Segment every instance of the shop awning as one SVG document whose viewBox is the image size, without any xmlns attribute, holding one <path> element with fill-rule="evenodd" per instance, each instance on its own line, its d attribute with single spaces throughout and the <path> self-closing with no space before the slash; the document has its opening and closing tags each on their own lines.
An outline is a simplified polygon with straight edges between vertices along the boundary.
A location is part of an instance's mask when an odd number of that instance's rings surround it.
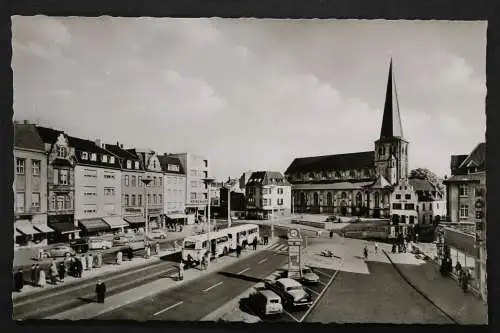
<svg viewBox="0 0 500 333">
<path fill-rule="evenodd" d="M 54 230 L 46 225 L 42 224 L 36 224 L 35 223 L 34 228 L 42 233 L 50 233 L 54 232 Z"/>
<path fill-rule="evenodd" d="M 15 222 L 15 228 L 20 232 L 25 235 L 32 235 L 40 233 L 40 232 L 35 229 L 30 221 L 26 220 L 19 220 Z"/>
<path fill-rule="evenodd" d="M 185 214 L 171 214 L 166 216 L 171 219 L 176 219 L 187 218 L 187 215 Z"/>
<path fill-rule="evenodd" d="M 94 218 L 96 219 L 85 219 L 79 220 L 79 223 L 83 228 L 86 232 L 95 232 L 106 231 L 110 230 L 110 226 L 103 221 L 103 220 L 99 218 Z"/>
<path fill-rule="evenodd" d="M 129 217 L 124 217 L 125 221 L 129 223 L 130 224 L 134 224 L 136 225 L 141 224 L 145 224 L 145 217 L 141 216 L 131 216 Z"/>
<path fill-rule="evenodd" d="M 127 227 L 129 224 L 120 217 L 118 216 L 112 216 L 108 217 L 103 217 L 104 222 L 108 224 L 111 228 L 111 229 L 115 229 L 125 227 Z"/>
<path fill-rule="evenodd" d="M 14 237 L 18 237 L 23 235 L 16 230 L 14 230 Z"/>
<path fill-rule="evenodd" d="M 60 234 L 65 234 L 77 232 L 79 229 L 75 227 L 73 222 L 69 221 L 63 221 L 61 222 L 56 222 L 50 223 L 50 227 Z"/>
</svg>

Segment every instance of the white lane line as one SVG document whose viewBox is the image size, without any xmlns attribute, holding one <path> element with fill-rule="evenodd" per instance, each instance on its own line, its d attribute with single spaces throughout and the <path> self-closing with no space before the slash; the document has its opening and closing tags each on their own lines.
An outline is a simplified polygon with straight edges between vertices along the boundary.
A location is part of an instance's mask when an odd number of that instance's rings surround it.
<svg viewBox="0 0 500 333">
<path fill-rule="evenodd" d="M 268 260 L 266 259 L 268 258 L 265 258 L 261 260 L 257 263 L 259 264 L 263 263 Z"/>
<path fill-rule="evenodd" d="M 285 310 L 283 310 L 284 312 L 285 313 L 293 319 L 298 322 L 300 322 L 300 320 L 299 320 L 294 316 Z"/>
<path fill-rule="evenodd" d="M 305 287 L 303 288 L 317 295 L 321 294 L 320 293 L 311 289 L 307 287 Z"/>
<path fill-rule="evenodd" d="M 243 273 L 249 270 L 250 268 L 251 267 L 247 267 L 247 268 L 235 274 L 239 274 L 238 275 Z"/>
<path fill-rule="evenodd" d="M 313 271 L 316 272 L 328 278 L 331 278 L 331 275 L 325 273 L 320 270 L 316 269 Z"/>
<path fill-rule="evenodd" d="M 318 281 L 318 283 L 324 286 L 326 286 L 326 284 L 324 282 L 320 281 Z"/>
<path fill-rule="evenodd" d="M 179 302 L 172 305 L 164 309 L 153 314 L 153 316 L 155 316 L 171 309 L 174 308 L 183 303 L 183 301 L 179 301 Z"/>
<path fill-rule="evenodd" d="M 206 292 L 224 283 L 222 281 L 208 288 L 203 290 L 203 292 Z"/>
</svg>

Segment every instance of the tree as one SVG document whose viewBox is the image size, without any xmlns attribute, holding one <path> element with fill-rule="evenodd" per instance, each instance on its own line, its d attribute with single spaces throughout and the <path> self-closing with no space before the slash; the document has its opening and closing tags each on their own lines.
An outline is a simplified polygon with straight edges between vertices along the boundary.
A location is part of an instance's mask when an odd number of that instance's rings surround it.
<svg viewBox="0 0 500 333">
<path fill-rule="evenodd" d="M 426 168 L 419 168 L 411 170 L 410 174 L 410 178 L 426 179 L 427 180 L 437 187 L 440 192 L 444 193 L 445 189 L 444 185 L 443 185 L 441 180 L 437 177 L 437 175 L 428 169 Z"/>
</svg>

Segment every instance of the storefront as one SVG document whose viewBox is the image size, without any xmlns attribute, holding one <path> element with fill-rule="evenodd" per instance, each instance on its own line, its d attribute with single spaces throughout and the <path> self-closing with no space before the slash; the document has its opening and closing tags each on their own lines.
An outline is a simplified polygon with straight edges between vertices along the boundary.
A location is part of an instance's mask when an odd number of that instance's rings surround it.
<svg viewBox="0 0 500 333">
<path fill-rule="evenodd" d="M 143 216 L 127 216 L 123 219 L 129 224 L 129 228 L 132 229 L 137 230 L 140 228 L 145 228 L 145 217 Z"/>
<path fill-rule="evenodd" d="M 187 220 L 188 216 L 185 214 L 168 214 L 170 215 L 166 215 L 166 219 L 165 224 L 166 224 L 166 228 L 171 229 L 172 229 L 176 228 L 180 226 L 184 226 L 187 224 Z"/>
<path fill-rule="evenodd" d="M 58 215 L 48 216 L 48 226 L 55 231 L 54 232 L 48 240 L 49 243 L 64 242 L 68 242 L 71 240 L 79 237 L 80 230 L 77 226 L 76 227 L 74 221 L 72 213 L 71 215 Z"/>
<path fill-rule="evenodd" d="M 15 229 L 18 233 L 16 239 L 16 243 L 19 246 L 28 247 L 37 245 L 40 241 L 41 232 L 35 229 L 32 223 L 28 220 L 16 220 L 15 223 Z"/>
<path fill-rule="evenodd" d="M 85 236 L 93 236 L 100 235 L 106 232 L 110 232 L 111 230 L 110 226 L 106 223 L 100 218 L 95 218 L 93 219 L 83 219 L 79 220 L 79 224 L 82 229 L 82 234 Z"/>
<path fill-rule="evenodd" d="M 110 216 L 108 217 L 104 217 L 103 219 L 105 223 L 109 225 L 109 226 L 113 232 L 124 232 L 126 228 L 130 227 L 128 226 L 130 225 L 119 216 Z"/>
</svg>

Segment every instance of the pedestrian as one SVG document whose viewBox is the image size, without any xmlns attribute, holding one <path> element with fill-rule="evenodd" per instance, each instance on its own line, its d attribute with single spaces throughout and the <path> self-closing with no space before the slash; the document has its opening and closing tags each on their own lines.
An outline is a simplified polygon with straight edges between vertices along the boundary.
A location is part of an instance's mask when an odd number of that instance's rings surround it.
<svg viewBox="0 0 500 333">
<path fill-rule="evenodd" d="M 459 261 L 458 260 L 455 266 L 455 271 L 458 276 L 461 271 L 462 271 L 462 267 Z"/>
<path fill-rule="evenodd" d="M 16 292 L 20 292 L 22 289 L 24 285 L 24 280 L 23 271 L 20 269 L 18 269 L 14 275 L 14 287 Z"/>
<path fill-rule="evenodd" d="M 72 257 L 68 256 L 64 258 L 65 270 L 69 275 L 70 273 L 71 263 L 72 261 Z"/>
<path fill-rule="evenodd" d="M 116 264 L 119 265 L 122 263 L 122 252 L 120 251 L 118 251 L 116 255 Z"/>
<path fill-rule="evenodd" d="M 334 234 L 333 230 L 330 230 L 329 237 L 330 235 L 330 239 L 334 238 L 333 237 L 333 233 Z"/>
<path fill-rule="evenodd" d="M 60 281 L 63 282 L 64 282 L 66 272 L 65 263 L 62 261 L 61 261 L 58 268 L 59 278 Z"/>
<path fill-rule="evenodd" d="M 463 273 L 462 281 L 461 282 L 461 286 L 464 293 L 467 293 L 468 291 L 468 287 L 470 276 L 470 275 L 467 269 Z"/>
<path fill-rule="evenodd" d="M 365 245 L 363 252 L 365 260 L 367 259 L 368 253 L 367 247 Z"/>
<path fill-rule="evenodd" d="M 257 248 L 257 238 L 254 238 L 253 243 L 253 250 L 255 251 Z"/>
<path fill-rule="evenodd" d="M 179 264 L 179 280 L 183 281 L 181 280 L 183 280 L 184 264 L 182 260 L 182 258 Z"/>
<path fill-rule="evenodd" d="M 103 281 L 101 280 L 99 280 L 96 286 L 96 294 L 97 302 L 100 303 L 104 303 L 105 299 L 106 287 Z"/>
<path fill-rule="evenodd" d="M 93 266 L 93 257 L 91 253 L 88 253 L 87 258 L 87 266 L 89 270 L 92 270 Z"/>
<path fill-rule="evenodd" d="M 129 247 L 127 251 L 128 251 L 128 259 L 131 261 L 133 258 L 133 251 L 131 247 Z"/>
<path fill-rule="evenodd" d="M 102 267 L 103 261 L 102 253 L 100 251 L 97 255 L 96 262 L 96 267 Z"/>
<path fill-rule="evenodd" d="M 49 269 L 49 276 L 52 284 L 57 285 L 58 280 L 57 279 L 57 267 L 55 261 L 53 260 Z"/>
<path fill-rule="evenodd" d="M 374 247 L 375 253 L 378 253 L 378 244 L 379 243 L 375 242 Z"/>
<path fill-rule="evenodd" d="M 46 275 L 44 270 L 42 269 L 40 269 L 38 285 L 42 288 L 44 288 L 46 284 Z"/>
<path fill-rule="evenodd" d="M 146 258 L 150 258 L 151 254 L 151 249 L 149 245 L 147 245 L 146 248 Z"/>
<path fill-rule="evenodd" d="M 160 244 L 158 243 L 157 242 L 155 247 L 156 255 L 158 255 L 159 257 L 160 253 Z"/>
<path fill-rule="evenodd" d="M 40 262 L 43 258 L 43 249 L 39 248 L 38 251 L 38 259 Z"/>
<path fill-rule="evenodd" d="M 30 271 L 31 283 L 35 286 L 37 285 L 36 272 L 36 264 L 33 264 L 31 267 Z"/>
<path fill-rule="evenodd" d="M 238 258 L 240 257 L 241 253 L 241 245 L 239 244 L 238 243 L 236 251 L 237 257 Z"/>
<path fill-rule="evenodd" d="M 201 268 L 202 270 L 206 270 L 207 266 L 206 257 L 206 255 L 203 255 L 201 262 Z"/>
<path fill-rule="evenodd" d="M 70 267 L 69 274 L 74 277 L 77 277 L 77 268 L 76 259 L 73 257 L 72 256 L 70 263 Z"/>
<path fill-rule="evenodd" d="M 81 278 L 82 276 L 83 266 L 82 262 L 79 258 L 75 258 L 76 277 Z"/>
<path fill-rule="evenodd" d="M 40 272 L 41 270 L 39 264 L 36 264 L 35 267 L 35 271 L 34 284 L 35 286 L 39 286 Z"/>
</svg>

